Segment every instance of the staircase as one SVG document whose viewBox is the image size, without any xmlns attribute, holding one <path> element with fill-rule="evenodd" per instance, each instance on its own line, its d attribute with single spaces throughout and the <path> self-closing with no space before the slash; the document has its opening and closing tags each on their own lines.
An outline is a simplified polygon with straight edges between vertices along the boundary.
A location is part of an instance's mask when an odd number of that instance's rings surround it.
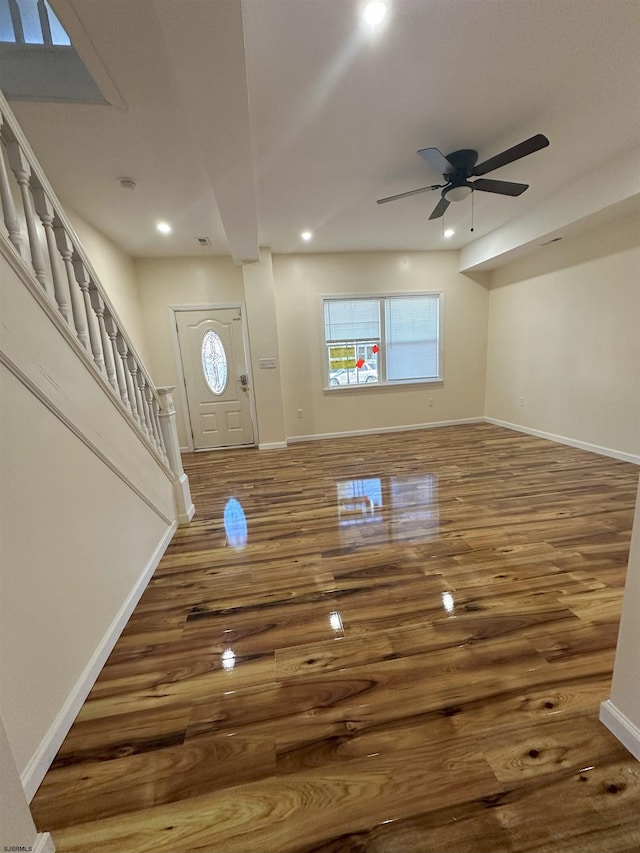
<svg viewBox="0 0 640 853">
<path fill-rule="evenodd" d="M 59 201 L 6 102 L 0 92 L 0 408 L 2 438 L 0 442 L 0 590 L 0 716 L 27 801 L 31 799 L 179 524 L 188 524 L 194 513 L 188 480 L 182 468 L 171 387 L 156 387 Z"/>
</svg>

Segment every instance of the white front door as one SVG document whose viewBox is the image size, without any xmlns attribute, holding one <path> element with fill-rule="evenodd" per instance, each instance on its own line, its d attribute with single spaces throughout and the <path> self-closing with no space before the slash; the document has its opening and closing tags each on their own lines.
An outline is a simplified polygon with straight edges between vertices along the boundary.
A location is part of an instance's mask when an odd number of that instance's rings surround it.
<svg viewBox="0 0 640 853">
<path fill-rule="evenodd" d="M 249 383 L 242 325 L 241 308 L 220 308 L 222 309 L 176 311 L 176 325 L 185 382 L 189 418 L 195 450 L 253 444 L 254 440 Z"/>
</svg>

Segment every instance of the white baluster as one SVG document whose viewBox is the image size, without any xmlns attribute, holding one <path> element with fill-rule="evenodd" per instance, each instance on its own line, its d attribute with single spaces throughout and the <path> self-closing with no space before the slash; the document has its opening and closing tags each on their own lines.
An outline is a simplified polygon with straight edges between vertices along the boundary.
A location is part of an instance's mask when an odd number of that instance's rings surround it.
<svg viewBox="0 0 640 853">
<path fill-rule="evenodd" d="M 29 240 L 31 259 L 36 278 L 48 295 L 53 298 L 51 285 L 47 278 L 44 256 L 40 242 L 36 216 L 30 185 L 31 168 L 16 140 L 8 141 L 7 148 L 10 165 L 20 189 Z"/>
<path fill-rule="evenodd" d="M 55 212 L 52 204 L 42 188 L 37 187 L 32 191 L 36 210 L 44 227 L 52 274 L 55 299 L 59 309 L 66 322 L 71 325 L 71 315 L 69 301 L 68 285 L 60 270 L 60 258 L 53 227 Z"/>
<path fill-rule="evenodd" d="M 147 384 L 145 384 L 144 393 L 149 413 L 149 422 L 154 439 L 154 443 L 158 451 L 164 460 L 165 457 L 159 426 L 154 410 L 154 398 L 153 389 Z"/>
<path fill-rule="evenodd" d="M 99 333 L 96 329 L 96 319 L 94 316 L 90 298 L 90 278 L 84 264 L 81 259 L 74 254 L 72 261 L 75 276 L 82 294 L 85 309 L 91 352 L 95 363 L 101 373 L 105 375 L 105 366 L 102 353 L 102 346 Z"/>
<path fill-rule="evenodd" d="M 129 405 L 134 418 L 140 425 L 141 421 L 138 412 L 135 392 L 130 372 L 128 366 L 128 358 L 129 352 L 127 344 L 120 332 L 118 332 L 117 339 L 117 347 L 121 360 L 126 383 Z"/>
<path fill-rule="evenodd" d="M 165 462 L 169 464 L 160 421 L 160 404 L 158 399 L 154 395 L 152 402 L 152 412 L 154 425 L 159 437 L 159 442 L 161 450 L 161 454 Z"/>
<path fill-rule="evenodd" d="M 107 378 L 114 390 L 119 393 L 111 344 L 106 330 L 104 318 L 105 305 L 101 295 L 97 289 L 94 282 L 90 280 L 90 287 L 89 291 L 90 299 L 93 309 L 97 317 Z"/>
<path fill-rule="evenodd" d="M 2 205 L 3 217 L 7 230 L 9 239 L 22 258 L 23 245 L 19 219 L 17 213 L 7 169 L 4 157 L 3 147 L 0 142 L 0 201 Z M 0 111 L 0 139 L 2 134 L 3 117 Z"/>
<path fill-rule="evenodd" d="M 146 434 L 149 434 L 147 425 L 145 421 L 144 410 L 142 401 L 140 388 L 137 381 L 138 365 L 134 354 L 130 351 L 127 359 L 127 363 L 132 379 L 139 417 L 138 419 L 141 427 Z"/>
<path fill-rule="evenodd" d="M 118 330 L 116 322 L 107 309 L 104 316 L 105 328 L 111 344 L 117 381 L 118 388 L 123 405 L 130 411 L 131 407 L 129 401 L 126 382 L 122 360 L 118 351 L 117 344 L 117 340 Z"/>
<path fill-rule="evenodd" d="M 86 311 L 80 290 L 76 279 L 72 262 L 73 252 L 73 246 L 62 224 L 55 221 L 53 227 L 55 237 L 58 250 L 62 258 L 66 272 L 72 312 L 72 326 L 75 330 L 78 339 L 86 351 L 90 353 L 90 342 L 87 327 Z"/>
<path fill-rule="evenodd" d="M 137 375 L 137 380 L 140 391 L 144 415 L 143 420 L 149 438 L 154 447 L 157 450 L 156 442 L 152 427 L 151 415 L 147 398 L 146 393 L 147 382 L 143 372 L 139 369 Z"/>
</svg>

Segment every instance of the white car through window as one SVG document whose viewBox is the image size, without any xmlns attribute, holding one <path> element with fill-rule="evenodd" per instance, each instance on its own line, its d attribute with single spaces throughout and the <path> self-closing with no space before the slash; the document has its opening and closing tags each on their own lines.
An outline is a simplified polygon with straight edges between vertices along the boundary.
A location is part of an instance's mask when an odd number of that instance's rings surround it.
<svg viewBox="0 0 640 853">
<path fill-rule="evenodd" d="M 366 384 L 378 382 L 378 372 L 366 362 L 359 368 L 356 367 L 347 369 L 342 369 L 330 372 L 330 386 L 340 386 Z"/>
</svg>

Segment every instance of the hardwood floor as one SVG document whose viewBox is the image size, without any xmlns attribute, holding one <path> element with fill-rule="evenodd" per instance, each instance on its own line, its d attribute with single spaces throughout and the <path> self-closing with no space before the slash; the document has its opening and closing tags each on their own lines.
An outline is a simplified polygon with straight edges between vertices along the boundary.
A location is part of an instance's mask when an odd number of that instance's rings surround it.
<svg viewBox="0 0 640 853">
<path fill-rule="evenodd" d="M 191 455 L 184 460 L 198 514 L 190 526 L 178 531 L 31 805 L 38 829 L 51 831 L 59 853 L 115 853 L 207 851 L 214 853 L 512 853 L 523 851 L 575 853 L 629 853 L 640 850 L 640 765 L 598 721 L 599 703 L 608 697 L 638 475 L 636 466 L 488 425 L 471 425 L 295 445 L 283 451 L 242 450 Z"/>
</svg>

